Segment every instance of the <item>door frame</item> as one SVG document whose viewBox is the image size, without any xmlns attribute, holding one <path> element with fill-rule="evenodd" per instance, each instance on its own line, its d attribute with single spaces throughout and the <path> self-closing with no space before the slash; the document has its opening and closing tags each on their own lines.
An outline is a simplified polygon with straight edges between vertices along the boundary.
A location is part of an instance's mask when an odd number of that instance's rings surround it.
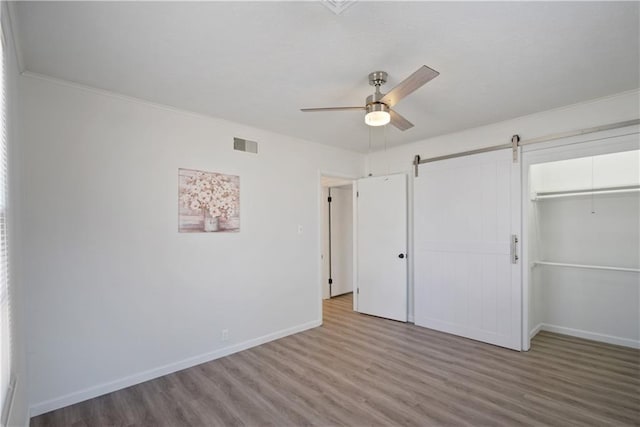
<svg viewBox="0 0 640 427">
<path fill-rule="evenodd" d="M 324 201 L 322 189 L 322 176 L 326 177 L 339 178 L 351 181 L 353 190 L 354 215 L 352 219 L 352 227 L 355 233 L 357 219 L 355 215 L 355 193 L 356 182 L 359 178 L 346 174 L 318 168 L 316 185 L 317 197 L 317 206 L 316 211 L 318 218 L 316 231 L 317 243 L 317 293 L 317 299 L 319 307 L 320 319 L 321 325 L 323 321 L 323 286 L 325 285 L 323 281 L 323 261 L 322 257 L 323 253 L 322 241 L 323 225 L 321 214 L 324 205 Z M 355 277 L 356 255 L 354 242 L 354 255 L 353 259 L 354 277 Z"/>
<path fill-rule="evenodd" d="M 531 326 L 529 321 L 530 303 L 530 287 L 531 263 L 529 249 L 529 210 L 531 203 L 529 185 L 529 170 L 532 165 L 551 162 L 640 149 L 640 125 L 634 125 L 626 127 L 560 139 L 554 141 L 522 146 L 522 188 L 521 192 L 522 232 L 521 246 L 522 258 L 522 351 L 529 351 L 531 344 Z M 623 138 L 618 141 L 611 141 L 612 138 Z"/>
</svg>

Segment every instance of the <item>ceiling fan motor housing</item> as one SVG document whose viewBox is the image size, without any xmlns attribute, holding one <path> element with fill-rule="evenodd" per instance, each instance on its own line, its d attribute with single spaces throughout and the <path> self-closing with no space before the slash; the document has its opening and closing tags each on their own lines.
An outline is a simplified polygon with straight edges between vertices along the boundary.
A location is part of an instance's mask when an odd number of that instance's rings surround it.
<svg viewBox="0 0 640 427">
<path fill-rule="evenodd" d="M 367 103 L 366 110 L 367 113 L 379 111 L 389 112 L 389 108 L 386 104 L 377 102 L 372 102 L 374 103 Z"/>
<path fill-rule="evenodd" d="M 373 93 L 375 94 L 369 95 L 366 99 L 366 106 L 370 106 L 369 105 L 381 103 L 380 101 L 383 97 L 385 95 L 379 92 Z"/>
</svg>

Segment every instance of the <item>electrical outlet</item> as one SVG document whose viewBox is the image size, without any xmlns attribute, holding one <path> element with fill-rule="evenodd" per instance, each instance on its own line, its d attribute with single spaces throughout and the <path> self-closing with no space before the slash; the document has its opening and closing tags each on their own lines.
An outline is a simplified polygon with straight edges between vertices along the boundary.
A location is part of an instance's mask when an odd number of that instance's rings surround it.
<svg viewBox="0 0 640 427">
<path fill-rule="evenodd" d="M 222 332 L 222 341 L 227 341 L 229 337 L 229 333 L 228 329 L 223 329 Z"/>
</svg>

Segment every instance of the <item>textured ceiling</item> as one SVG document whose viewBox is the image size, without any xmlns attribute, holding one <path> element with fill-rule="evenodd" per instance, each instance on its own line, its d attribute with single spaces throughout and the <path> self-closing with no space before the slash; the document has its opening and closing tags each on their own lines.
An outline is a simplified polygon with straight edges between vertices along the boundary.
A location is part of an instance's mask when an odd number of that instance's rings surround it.
<svg viewBox="0 0 640 427">
<path fill-rule="evenodd" d="M 639 87 L 639 2 L 470 2 L 356 2 L 338 16 L 317 2 L 20 2 L 13 5 L 18 43 L 26 70 L 230 120 L 318 142 L 363 152 L 380 148 L 384 142 L 392 146 L 608 95 Z M 366 79 L 370 71 L 383 70 L 389 72 L 388 90 L 424 63 L 442 74 L 397 105 L 397 110 L 416 125 L 405 133 L 392 128 L 374 131 L 372 138 L 360 112 L 301 113 L 298 108 L 365 104 L 363 99 L 373 91 Z"/>
</svg>

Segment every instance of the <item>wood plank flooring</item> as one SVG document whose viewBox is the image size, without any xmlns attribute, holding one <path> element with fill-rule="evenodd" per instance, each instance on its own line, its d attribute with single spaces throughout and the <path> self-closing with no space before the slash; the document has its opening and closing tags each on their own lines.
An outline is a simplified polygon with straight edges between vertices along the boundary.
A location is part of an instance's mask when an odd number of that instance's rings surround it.
<svg viewBox="0 0 640 427">
<path fill-rule="evenodd" d="M 555 426 L 590 425 L 640 425 L 640 351 L 543 332 L 534 338 L 531 352 L 521 353 L 398 322 L 353 313 L 351 294 L 325 302 L 323 326 L 113 393 L 33 418 L 31 426 L 202 426 L 405 425 L 409 426 L 472 425 L 551 425 Z"/>
</svg>

